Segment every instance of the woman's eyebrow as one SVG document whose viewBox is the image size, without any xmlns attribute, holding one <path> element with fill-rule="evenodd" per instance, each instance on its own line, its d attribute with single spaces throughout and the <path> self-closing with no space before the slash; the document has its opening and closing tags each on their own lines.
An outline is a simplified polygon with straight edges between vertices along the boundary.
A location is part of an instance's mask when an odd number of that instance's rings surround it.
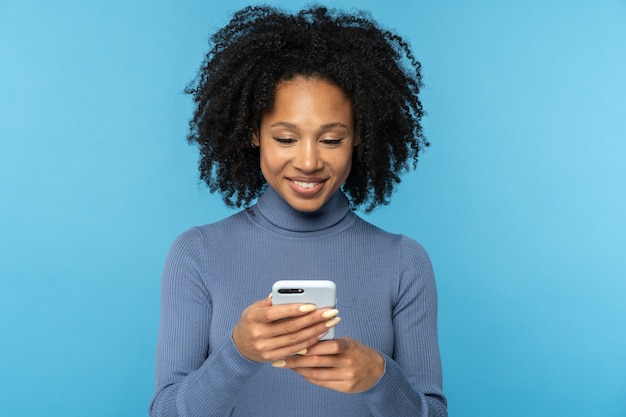
<svg viewBox="0 0 626 417">
<path fill-rule="evenodd" d="M 349 130 L 348 126 L 340 122 L 332 122 L 334 123 L 329 123 L 321 126 L 320 128 L 323 130 L 328 130 L 338 128 L 342 128 L 347 129 Z"/>
<path fill-rule="evenodd" d="M 279 121 L 271 125 L 270 127 L 285 127 L 294 130 L 299 130 L 298 126 L 292 123 L 288 122 Z"/>
<path fill-rule="evenodd" d="M 320 126 L 321 131 L 322 130 L 328 130 L 332 129 L 339 128 L 349 129 L 348 126 L 343 123 L 339 122 L 334 122 L 326 124 Z M 271 125 L 270 127 L 285 127 L 294 130 L 300 130 L 298 126 L 294 124 L 289 122 L 280 121 Z"/>
</svg>

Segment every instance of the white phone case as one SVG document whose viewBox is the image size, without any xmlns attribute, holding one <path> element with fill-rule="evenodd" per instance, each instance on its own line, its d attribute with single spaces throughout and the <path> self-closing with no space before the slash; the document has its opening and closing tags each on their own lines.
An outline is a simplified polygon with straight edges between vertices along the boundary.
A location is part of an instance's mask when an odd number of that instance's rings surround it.
<svg viewBox="0 0 626 417">
<path fill-rule="evenodd" d="M 308 304 L 313 304 L 318 308 L 336 308 L 337 303 L 336 284 L 328 280 L 281 280 L 274 283 L 272 289 L 272 304 L 276 305 L 297 303 Z M 334 339 L 334 328 L 330 328 L 328 334 L 324 336 L 321 340 L 327 340 Z"/>
</svg>

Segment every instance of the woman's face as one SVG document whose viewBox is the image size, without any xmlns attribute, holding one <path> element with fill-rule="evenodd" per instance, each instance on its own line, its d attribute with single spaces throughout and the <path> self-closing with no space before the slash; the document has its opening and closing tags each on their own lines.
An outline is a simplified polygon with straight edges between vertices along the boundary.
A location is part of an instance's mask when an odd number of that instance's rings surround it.
<svg viewBox="0 0 626 417">
<path fill-rule="evenodd" d="M 260 166 L 265 179 L 274 190 L 297 211 L 310 212 L 318 210 L 341 186 L 349 175 L 354 142 L 354 133 L 352 107 L 348 98 L 339 87 L 322 80 L 298 77 L 292 80 L 281 82 L 276 88 L 274 108 L 262 117 L 259 135 L 254 135 L 253 142 L 260 147 Z"/>
</svg>

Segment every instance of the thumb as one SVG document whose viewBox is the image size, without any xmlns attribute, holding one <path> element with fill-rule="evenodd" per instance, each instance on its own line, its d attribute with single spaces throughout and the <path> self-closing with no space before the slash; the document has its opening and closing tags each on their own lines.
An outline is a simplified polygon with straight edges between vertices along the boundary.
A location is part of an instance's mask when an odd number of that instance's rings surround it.
<svg viewBox="0 0 626 417">
<path fill-rule="evenodd" d="M 269 296 L 254 303 L 256 305 L 260 307 L 267 307 L 272 306 L 272 295 L 270 292 Z"/>
</svg>

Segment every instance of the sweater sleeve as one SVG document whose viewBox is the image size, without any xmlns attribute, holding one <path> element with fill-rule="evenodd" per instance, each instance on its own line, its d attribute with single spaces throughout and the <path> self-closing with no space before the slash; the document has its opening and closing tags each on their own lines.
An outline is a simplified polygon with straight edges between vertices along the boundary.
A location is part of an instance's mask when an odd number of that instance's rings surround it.
<svg viewBox="0 0 626 417">
<path fill-rule="evenodd" d="M 401 416 L 424 417 L 447 417 L 447 402 L 442 390 L 442 375 L 437 332 L 437 297 L 434 276 L 431 263 L 425 250 L 413 240 L 403 237 L 401 243 L 398 275 L 399 279 L 397 296 L 393 307 L 394 351 L 391 357 L 383 354 L 385 361 L 385 371 L 377 383 L 364 394 L 373 415 L 383 417 Z"/>
<path fill-rule="evenodd" d="M 202 273 L 205 269 L 202 253 L 205 249 L 198 230 L 191 229 L 179 237 L 172 246 L 168 255 L 163 273 L 161 287 L 161 313 L 156 355 L 155 390 L 149 409 L 151 417 L 163 417 L 222 416 L 229 415 L 237 402 L 239 393 L 246 380 L 258 370 L 261 365 L 241 356 L 231 339 L 221 346 L 209 346 L 209 334 L 212 312 L 210 295 L 202 282 Z"/>
</svg>

